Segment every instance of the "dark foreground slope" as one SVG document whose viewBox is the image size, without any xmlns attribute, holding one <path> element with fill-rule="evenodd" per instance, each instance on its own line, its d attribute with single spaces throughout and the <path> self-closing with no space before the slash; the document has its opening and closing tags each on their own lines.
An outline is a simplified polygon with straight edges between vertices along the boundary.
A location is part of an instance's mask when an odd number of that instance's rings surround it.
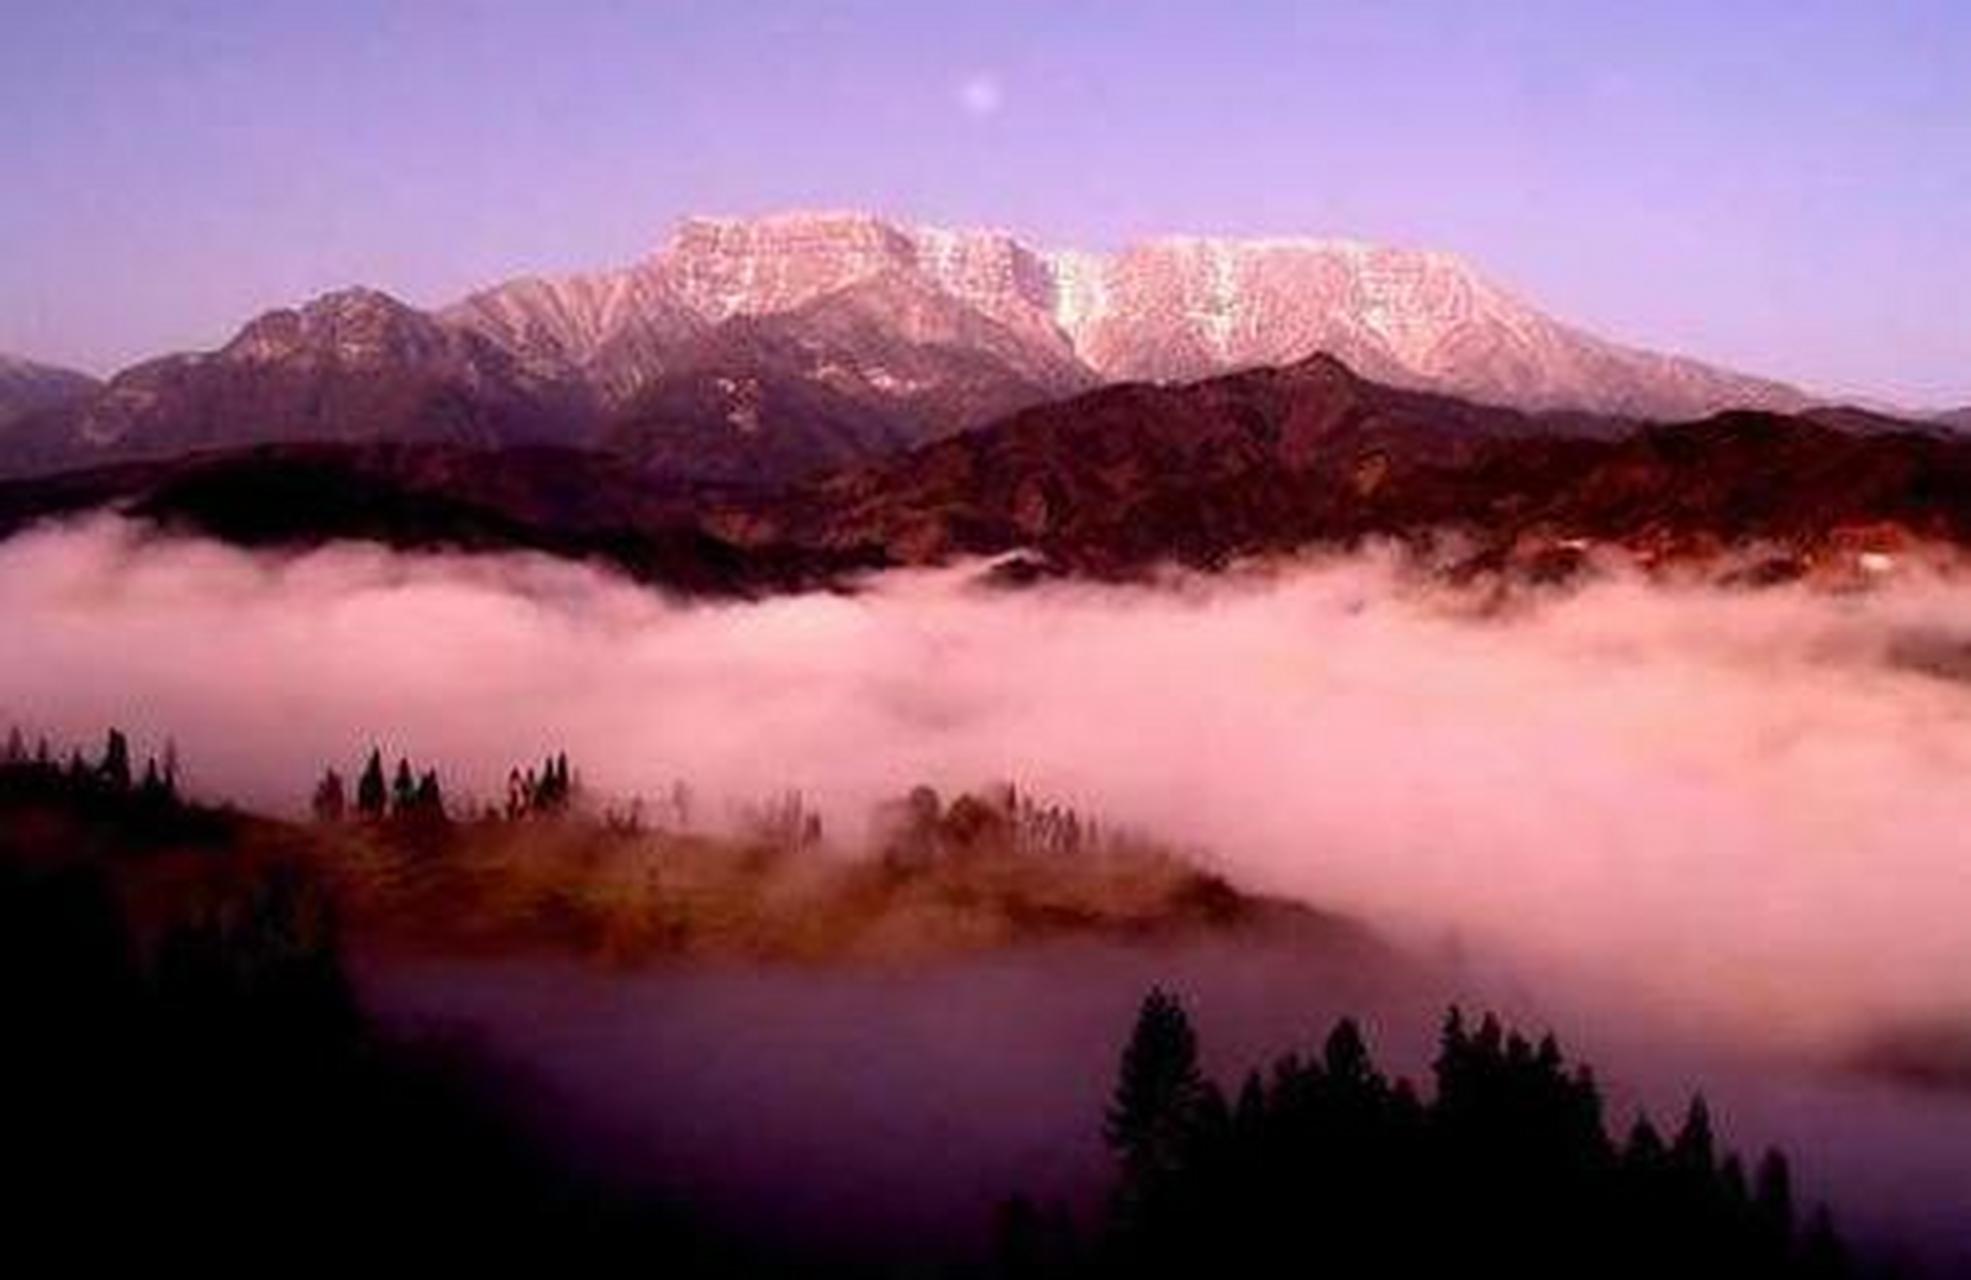
<svg viewBox="0 0 1971 1280">
<path fill-rule="evenodd" d="M 736 544 L 704 527 L 694 513 L 712 491 L 652 484 L 627 464 L 606 454 L 544 446 L 496 451 L 435 444 L 304 444 L 266 446 L 66 473 L 43 479 L 0 482 L 0 538 L 40 521 L 106 510 L 244 547 L 305 549 L 336 541 L 367 541 L 402 550 L 529 551 L 608 564 L 640 581 L 688 594 L 751 595 L 828 584 L 870 564 L 855 551 Z"/>
<path fill-rule="evenodd" d="M 132 783 L 127 743 L 114 734 L 101 760 L 61 763 L 11 744 L 0 769 L 0 991 L 9 1005 L 10 1051 L 0 1059 L 10 1229 L 15 1247 L 58 1246 L 73 1260 L 135 1242 L 153 1264 L 194 1263 L 205 1275 L 256 1272 L 305 1243 L 311 1265 L 527 1263 L 578 1276 L 642 1263 L 668 1274 L 824 1274 L 846 1259 L 761 1230 L 763 1206 L 717 1227 L 570 1159 L 550 1130 L 570 1117 L 465 1041 L 409 1040 L 374 1021 L 352 989 L 339 940 L 378 906 L 346 889 L 387 847 L 393 880 L 436 877 L 433 913 L 455 910 L 461 879 L 440 869 L 488 839 L 554 832 L 579 818 L 536 781 L 529 804 L 462 824 L 423 788 L 329 812 L 308 827 L 185 803 L 157 770 Z M 1854 1273 L 1824 1218 L 1801 1230 L 1784 1158 L 1769 1154 L 1753 1172 L 1721 1147 L 1700 1101 L 1668 1142 L 1644 1121 L 1619 1142 L 1591 1074 L 1495 1023 L 1446 1025 L 1430 1097 L 1379 1073 L 1352 1021 L 1341 1023 L 1317 1056 L 1286 1056 L 1230 1096 L 1204 1078 L 1195 1034 L 1174 1002 L 1153 993 L 1122 1056 L 1109 1109 L 1085 1116 L 1114 1152 L 1106 1214 L 1006 1203 L 996 1275 L 1277 1274 L 1281 1258 L 1307 1255 L 1335 1274 L 1434 1273 L 1461 1265 L 1531 1275 L 1841 1276 Z M 1092 900 L 1156 907 L 1181 929 L 1239 933 L 1264 923 L 1237 891 L 1162 893 L 1185 879 L 1182 868 L 1157 867 L 1149 896 L 1061 870 L 1078 859 L 1142 854 L 1083 845 L 1060 813 L 999 809 L 963 801 L 922 812 L 884 859 L 885 875 L 961 889 L 948 905 L 976 914 L 1012 859 Z M 794 1123 L 747 1064 L 756 1036 L 689 1046 L 759 1090 L 756 1124 Z M 678 870 L 710 849 L 643 848 L 680 902 L 725 918 L 731 906 Z M 1386 957 L 1343 922 L 1302 912 L 1314 943 L 1365 965 Z M 853 1142 L 820 1163 L 843 1212 L 897 1215 L 896 1204 L 857 1205 Z M 855 1273 L 984 1275 L 977 1258 L 953 1243 L 911 1267 L 859 1265 Z M 983 1124 L 1019 1126 L 1034 1099 L 1013 1088 L 989 1092 Z M 1016 1030 L 945 1016 L 946 1049 Z M 550 880 L 591 857 L 535 842 Z M 1055 917 L 1044 928 L 1106 933 L 1120 920 Z M 1052 950 L 1048 982 L 1068 982 L 1073 953 Z M 919 1140 L 948 1143 L 955 1118 L 942 1113 Z M 862 1063 L 881 1077 L 886 1046 L 872 1038 Z M 692 1034 L 688 1006 L 675 1006 L 667 1035 Z M 469 878 L 525 876 L 520 861 L 499 872 L 481 862 Z"/>
<path fill-rule="evenodd" d="M 0 1056 L 0 1173 L 9 1188 L 3 1219 L 17 1257 L 58 1257 L 83 1271 L 135 1257 L 160 1272 L 190 1267 L 209 1275 L 264 1274 L 271 1259 L 303 1260 L 304 1269 L 520 1261 L 596 1270 L 627 1252 L 660 1257 L 677 1274 L 729 1274 L 762 1264 L 689 1223 L 672 1208 L 598 1185 L 553 1159 L 512 1110 L 523 1082 L 457 1037 L 396 1034 L 373 1022 L 356 1000 L 339 948 L 335 914 L 300 832 L 278 823 L 182 802 L 155 772 L 136 786 L 111 763 L 58 765 L 10 756 L 0 767 L 0 996 L 7 1008 L 7 1052 Z"/>
</svg>

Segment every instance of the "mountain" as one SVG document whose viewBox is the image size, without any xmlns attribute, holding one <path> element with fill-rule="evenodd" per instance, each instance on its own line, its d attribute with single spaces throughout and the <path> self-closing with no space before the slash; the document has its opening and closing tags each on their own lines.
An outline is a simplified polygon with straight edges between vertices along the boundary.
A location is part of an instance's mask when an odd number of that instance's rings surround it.
<svg viewBox="0 0 1971 1280">
<path fill-rule="evenodd" d="M 889 333 L 912 344 L 985 349 L 1013 375 L 1056 393 L 1103 381 L 1179 381 L 1326 352 L 1383 381 L 1529 409 L 1569 408 L 1639 417 L 1684 419 L 1731 406 L 1798 411 L 1812 398 L 1789 386 L 1606 342 L 1543 315 L 1449 255 L 1337 240 L 1164 238 L 1105 254 L 1040 251 L 1004 233 L 907 226 L 860 214 L 791 214 L 752 219 L 691 219 L 652 257 L 620 272 L 560 281 L 524 280 L 476 295 L 447 313 L 532 360 L 571 362 L 620 399 L 669 371 L 673 346 L 692 334 L 739 317 L 793 317 L 820 299 L 876 279 L 904 280 L 949 306 L 900 315 Z M 837 376 L 877 381 L 894 370 L 854 352 L 829 364 Z"/>
<path fill-rule="evenodd" d="M 577 383 L 555 380 L 522 367 L 508 352 L 477 334 L 449 325 L 375 290 L 350 289 L 261 315 L 217 351 L 161 357 L 124 370 L 82 401 L 29 416 L 18 425 L 44 456 L 66 465 L 110 459 L 153 457 L 272 441 L 329 440 L 441 440 L 491 446 L 563 439 L 585 411 L 587 394 Z M 16 453 L 13 470 L 26 469 Z"/>
<path fill-rule="evenodd" d="M 1964 430 L 1971 430 L 1971 405 L 1961 408 L 1934 415 L 1933 420 L 1953 429 Z"/>
<path fill-rule="evenodd" d="M 1523 303 L 1451 255 L 1338 240 L 1175 238 L 1134 246 L 1111 258 L 1058 255 L 1058 315 L 1078 354 L 1105 379 L 1187 380 L 1242 367 L 1290 363 L 1320 351 L 1342 359 L 1361 373 L 1390 384 L 1432 389 L 1468 399 L 1534 410 L 1562 408 L 1653 419 L 1683 419 L 1734 406 L 1796 411 L 1812 402 L 1804 393 L 1779 383 L 1727 372 L 1692 360 L 1619 346 L 1572 328 Z"/>
<path fill-rule="evenodd" d="M 1971 441 L 1927 426 L 1872 418 L 1858 431 L 1815 417 L 1738 410 L 1671 426 L 1575 414 L 1533 414 L 1367 381 L 1330 356 L 1243 372 L 1178 386 L 1125 383 L 1018 412 L 1004 420 L 783 490 L 656 481 L 636 463 L 603 452 L 542 446 L 496 449 L 441 443 L 265 446 L 0 484 L 0 536 L 52 515 L 109 507 L 246 546 L 303 546 L 356 538 L 404 548 L 526 549 L 611 563 L 641 580 L 695 594 L 747 594 L 841 586 L 865 570 L 1018 554 L 1002 572 L 1127 579 L 1169 564 L 1213 571 L 1237 560 L 1386 541 L 1410 546 L 1456 576 L 1492 571 L 1560 578 L 1606 555 L 1769 580 L 1875 573 L 1906 550 L 1971 547 Z"/>
<path fill-rule="evenodd" d="M 0 429 L 32 412 L 56 408 L 73 403 L 87 396 L 98 384 L 96 379 L 79 372 L 0 354 Z"/>
<path fill-rule="evenodd" d="M 1873 421 L 1860 433 L 1814 418 L 1736 409 L 1686 424 L 1656 425 L 1572 415 L 1534 415 L 1366 381 L 1329 356 L 1290 366 L 1248 371 L 1181 386 L 1121 385 L 1025 411 L 999 423 L 819 482 L 770 507 L 737 508 L 711 518 L 721 534 L 905 565 L 1027 549 L 1058 572 L 1123 576 L 1166 562 L 1211 570 L 1243 557 L 1388 538 L 1426 547 L 1454 536 L 1467 567 L 1575 566 L 1600 545 L 1647 564 L 1733 552 L 1755 555 L 1774 577 L 1852 566 L 1857 547 L 1892 550 L 1927 541 L 1971 547 L 1971 444 L 1914 424 Z"/>
<path fill-rule="evenodd" d="M 570 371 L 593 387 L 609 413 L 611 445 L 662 473 L 778 480 L 895 451 L 1094 384 L 1099 377 L 1079 361 L 1047 312 L 1052 284 L 1043 261 L 1005 235 L 916 232 L 861 215 L 790 215 L 749 221 L 691 219 L 651 258 L 624 271 L 559 280 L 527 279 L 479 293 L 442 313 L 446 319 L 501 344 L 531 368 Z"/>
<path fill-rule="evenodd" d="M 0 473 L 27 473 L 195 450 L 307 439 L 603 446 L 657 477 L 775 486 L 896 453 L 1107 383 L 1176 382 L 1329 354 L 1382 383 L 1533 411 L 1569 410 L 1632 418 L 1683 419 L 1738 405 L 1799 412 L 1810 398 L 1791 387 L 1606 342 L 1545 317 L 1448 255 L 1321 240 L 1158 239 L 1109 255 L 1038 250 L 1005 233 L 908 226 L 861 214 L 791 214 L 749 219 L 687 219 L 652 256 L 620 271 L 506 283 L 432 313 L 368 289 L 349 289 L 258 317 L 220 350 L 148 360 L 79 397 L 40 402 L 17 417 L 0 443 Z"/>
<path fill-rule="evenodd" d="M 889 560 L 906 563 L 1037 546 L 1067 563 L 1100 571 L 1158 558 L 1210 564 L 1220 552 L 1269 542 L 1316 519 L 1314 483 L 1344 472 L 1336 497 L 1374 490 L 1395 460 L 1451 463 L 1470 455 L 1483 441 L 1568 431 L 1588 434 L 1621 430 L 1624 423 L 1575 417 L 1544 418 L 1364 381 L 1333 357 L 1316 356 L 1293 366 L 1245 371 L 1185 385 L 1122 384 L 1016 414 L 1003 422 L 829 479 L 776 507 L 769 525 L 775 538 L 832 547 L 879 546 Z"/>
</svg>

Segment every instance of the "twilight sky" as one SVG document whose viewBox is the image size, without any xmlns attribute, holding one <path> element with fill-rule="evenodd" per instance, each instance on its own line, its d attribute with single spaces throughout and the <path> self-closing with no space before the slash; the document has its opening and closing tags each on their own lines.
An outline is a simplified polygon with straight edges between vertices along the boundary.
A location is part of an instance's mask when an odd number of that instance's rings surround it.
<svg viewBox="0 0 1971 1280">
<path fill-rule="evenodd" d="M 614 265 L 646 253 L 679 215 L 850 206 L 926 221 L 1009 227 L 1041 243 L 1106 247 L 1159 231 L 1335 234 L 1456 250 L 1537 305 L 1611 337 L 1685 352 L 1830 391 L 1930 404 L 1971 403 L 1971 5 L 1961 0 L 1562 0 L 1126 3 L 628 0 L 0 0 L 0 349 L 104 372 L 162 349 L 215 345 L 257 310 L 358 281 L 431 305 L 512 274 Z"/>
</svg>

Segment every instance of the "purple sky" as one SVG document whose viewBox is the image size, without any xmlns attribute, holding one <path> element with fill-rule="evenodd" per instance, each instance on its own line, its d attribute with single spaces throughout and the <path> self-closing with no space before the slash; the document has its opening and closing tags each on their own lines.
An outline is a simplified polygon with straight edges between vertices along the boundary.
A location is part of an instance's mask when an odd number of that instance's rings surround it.
<svg viewBox="0 0 1971 1280">
<path fill-rule="evenodd" d="M 1018 3 L 475 2 L 471 0 L 0 0 L 0 349 L 105 371 L 157 350 L 216 344 L 257 310 L 358 281 L 431 305 L 515 273 L 608 266 L 641 256 L 682 213 L 853 206 L 928 221 L 1006 226 L 1044 243 L 1105 247 L 1158 231 L 1340 234 L 1456 250 L 1537 304 L 1611 337 L 1677 350 L 1832 391 L 1928 404 L 1971 403 L 1971 5 L 1961 0 L 1652 0 L 1455 3 Z"/>
</svg>

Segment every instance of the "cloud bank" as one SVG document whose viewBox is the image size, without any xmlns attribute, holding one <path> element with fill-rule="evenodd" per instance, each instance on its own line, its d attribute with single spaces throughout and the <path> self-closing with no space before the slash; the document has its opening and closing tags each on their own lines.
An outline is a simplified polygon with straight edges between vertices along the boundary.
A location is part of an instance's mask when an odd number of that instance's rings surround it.
<svg viewBox="0 0 1971 1280">
<path fill-rule="evenodd" d="M 962 572 L 894 574 L 859 594 L 681 606 L 597 571 L 536 558 L 405 556 L 361 547 L 262 557 L 105 521 L 33 532 L 0 547 L 0 719 L 80 742 L 119 722 L 150 744 L 172 735 L 204 791 L 294 810 L 325 762 L 353 763 L 371 742 L 444 765 L 454 791 L 493 795 L 510 764 L 565 748 L 600 790 L 654 794 L 685 777 L 705 796 L 739 800 L 794 786 L 820 801 L 843 831 L 870 802 L 923 780 L 946 789 L 1006 778 L 1203 848 L 1235 879 L 1434 937 L 1502 947 L 1542 967 L 1622 984 L 1662 1011 L 1797 1036 L 1844 1030 L 1857 1018 L 1971 1009 L 1971 686 L 1954 677 L 1971 645 L 1971 601 L 1949 583 L 1913 580 L 1864 596 L 1676 590 L 1618 579 L 1502 613 L 1410 581 L 1373 555 L 1254 578 L 1142 588 L 1049 587 L 1010 595 L 977 589 Z"/>
</svg>

